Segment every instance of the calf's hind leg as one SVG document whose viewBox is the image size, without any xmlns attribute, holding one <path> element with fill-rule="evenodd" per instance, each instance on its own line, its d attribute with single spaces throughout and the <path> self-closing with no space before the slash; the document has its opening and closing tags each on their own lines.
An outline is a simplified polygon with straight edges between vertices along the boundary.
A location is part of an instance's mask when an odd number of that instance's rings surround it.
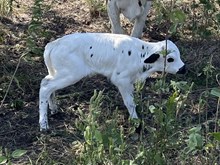
<svg viewBox="0 0 220 165">
<path fill-rule="evenodd" d="M 64 75 L 62 72 L 62 76 L 56 76 L 52 78 L 46 77 L 42 80 L 39 95 L 39 117 L 40 131 L 49 129 L 47 113 L 48 105 L 50 101 L 50 106 L 52 106 L 52 108 L 56 107 L 51 99 L 51 94 L 52 96 L 54 92 L 55 93 L 56 90 L 61 89 L 70 85 L 74 84 L 84 77 L 88 75 L 90 73 L 86 72 L 88 73 L 83 73 L 76 75 L 78 74 L 72 75 L 73 74 Z M 69 73 L 71 73 L 70 71 Z M 60 73 L 59 75 L 61 75 Z"/>
<path fill-rule="evenodd" d="M 51 110 L 51 115 L 53 115 L 57 113 L 58 112 L 58 108 L 56 103 L 57 103 L 55 92 L 53 92 L 50 97 L 48 101 L 49 105 L 49 109 Z"/>
<path fill-rule="evenodd" d="M 39 117 L 40 131 L 49 129 L 48 120 L 48 115 L 47 117 L 48 112 L 47 111 L 48 107 L 48 103 L 50 102 L 50 106 L 52 106 L 52 108 L 56 107 L 52 102 L 51 98 L 50 98 L 56 90 L 61 89 L 72 84 L 73 80 L 72 82 L 71 79 L 63 77 L 61 78 L 51 79 L 46 77 L 42 80 L 39 95 Z"/>
</svg>

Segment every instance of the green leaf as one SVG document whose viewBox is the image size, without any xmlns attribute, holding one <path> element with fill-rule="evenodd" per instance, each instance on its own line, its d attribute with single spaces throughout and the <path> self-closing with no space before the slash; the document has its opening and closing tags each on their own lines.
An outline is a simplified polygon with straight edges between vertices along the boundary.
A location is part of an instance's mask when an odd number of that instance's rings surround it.
<svg viewBox="0 0 220 165">
<path fill-rule="evenodd" d="M 166 163 L 165 162 L 164 159 L 160 153 L 156 153 L 156 156 L 155 154 L 154 158 L 157 163 L 157 164 L 161 165 Z"/>
<path fill-rule="evenodd" d="M 18 149 L 12 152 L 12 157 L 15 158 L 19 158 L 28 152 L 26 151 L 28 150 L 24 150 Z"/>
<path fill-rule="evenodd" d="M 194 133 L 189 135 L 188 146 L 189 146 L 191 150 L 198 149 L 196 148 L 201 149 L 203 145 L 203 139 L 201 135 L 197 133 Z"/>
<path fill-rule="evenodd" d="M 170 17 L 171 21 L 175 23 L 183 23 L 185 21 L 186 17 L 186 16 L 184 12 L 180 10 L 175 10 L 171 12 Z"/>
<path fill-rule="evenodd" d="M 211 95 L 213 95 L 217 97 L 220 97 L 220 88 L 213 88 L 211 91 Z"/>
<path fill-rule="evenodd" d="M 220 132 L 213 132 L 215 133 L 211 133 L 211 135 L 216 139 L 214 140 L 220 141 Z"/>
<path fill-rule="evenodd" d="M 5 164 L 7 162 L 7 158 L 4 156 L 0 156 L 0 165 L 3 164 Z"/>
<path fill-rule="evenodd" d="M 101 144 L 103 140 L 101 132 L 97 130 L 95 130 L 95 136 L 96 140 L 100 142 Z"/>
<path fill-rule="evenodd" d="M 171 33 L 176 33 L 177 29 L 178 23 L 173 23 L 175 24 L 171 25 L 170 29 L 169 29 Z"/>
<path fill-rule="evenodd" d="M 190 134 L 197 133 L 201 131 L 201 126 L 199 124 L 199 126 L 191 128 L 189 131 Z"/>
<path fill-rule="evenodd" d="M 86 141 L 90 146 L 91 144 L 91 133 L 90 128 L 91 127 L 87 126 L 84 132 L 84 137 Z"/>
<path fill-rule="evenodd" d="M 156 107 L 154 105 L 150 105 L 149 108 L 150 112 L 153 113 L 155 112 Z"/>
<path fill-rule="evenodd" d="M 200 124 L 199 126 L 191 128 L 189 131 L 190 135 L 189 134 L 189 139 L 187 140 L 189 149 L 188 153 L 189 152 L 194 151 L 198 149 L 202 149 L 203 145 L 203 138 L 200 133 L 201 129 L 201 128 Z"/>
<path fill-rule="evenodd" d="M 137 154 L 135 159 L 137 160 L 137 159 L 145 157 L 144 156 L 144 151 L 142 151 Z"/>
</svg>

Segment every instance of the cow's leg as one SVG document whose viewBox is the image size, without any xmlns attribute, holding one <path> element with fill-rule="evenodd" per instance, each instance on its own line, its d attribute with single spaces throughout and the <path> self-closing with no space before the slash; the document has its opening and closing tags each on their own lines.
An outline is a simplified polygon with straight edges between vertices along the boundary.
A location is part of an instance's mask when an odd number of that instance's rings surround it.
<svg viewBox="0 0 220 165">
<path fill-rule="evenodd" d="M 131 118 L 138 118 L 136 111 L 136 106 L 134 100 L 133 94 L 134 88 L 132 83 L 131 83 L 129 78 L 124 78 L 119 75 L 113 74 L 112 78 L 111 79 L 112 83 L 117 86 L 122 96 L 123 100 L 124 103 L 127 108 Z"/>
<path fill-rule="evenodd" d="M 107 6 L 108 15 L 110 20 L 111 24 L 112 33 L 119 34 L 123 34 L 125 33 L 121 26 L 120 19 L 120 12 L 116 4 L 116 1 L 114 0 L 109 1 L 111 0 L 109 0 Z"/>
<path fill-rule="evenodd" d="M 134 26 L 132 31 L 131 36 L 139 38 L 141 38 L 144 26 L 145 26 L 145 21 L 149 11 L 151 7 L 152 1 L 147 1 L 145 4 L 143 13 L 138 17 L 135 20 Z"/>
</svg>

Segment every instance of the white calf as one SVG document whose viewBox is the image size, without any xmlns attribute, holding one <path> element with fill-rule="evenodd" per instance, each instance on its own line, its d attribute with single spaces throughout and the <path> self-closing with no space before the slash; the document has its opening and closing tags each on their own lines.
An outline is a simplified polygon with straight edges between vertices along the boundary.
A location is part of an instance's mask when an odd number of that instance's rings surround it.
<svg viewBox="0 0 220 165">
<path fill-rule="evenodd" d="M 145 25 L 145 21 L 148 13 L 151 7 L 152 1 L 153 0 L 108 0 L 107 6 L 108 16 L 109 16 L 112 27 L 112 33 L 120 34 L 124 34 L 124 31 L 121 26 L 120 21 L 120 13 L 121 13 L 132 22 L 134 21 L 134 26 L 132 31 L 131 36 L 139 38 L 141 38 L 143 29 Z"/>
<path fill-rule="evenodd" d="M 52 113 L 57 112 L 57 107 L 54 101 L 54 94 L 56 90 L 66 87 L 77 82 L 84 77 L 95 73 L 104 75 L 110 79 L 113 84 L 117 86 L 122 96 L 124 103 L 127 108 L 131 118 L 138 118 L 135 108 L 136 106 L 133 99 L 133 84 L 139 80 L 143 81 L 154 72 L 164 70 L 164 60 L 167 59 L 165 71 L 169 73 L 185 73 L 185 66 L 180 57 L 180 52 L 174 43 L 170 41 L 167 41 L 168 54 L 166 59 L 162 54 L 166 44 L 165 41 L 152 43 L 143 41 L 133 37 L 119 34 L 97 33 L 77 33 L 68 35 L 47 44 L 45 48 L 44 58 L 49 74 L 42 80 L 40 89 L 39 100 L 39 109 L 40 117 L 39 121 L 41 130 L 45 130 L 49 128 L 47 114 L 48 103 Z"/>
</svg>

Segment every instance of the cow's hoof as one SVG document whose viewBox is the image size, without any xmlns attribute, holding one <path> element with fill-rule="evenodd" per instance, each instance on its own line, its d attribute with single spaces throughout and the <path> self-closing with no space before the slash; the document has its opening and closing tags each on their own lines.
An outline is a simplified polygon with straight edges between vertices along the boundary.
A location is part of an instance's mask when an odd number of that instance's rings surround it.
<svg viewBox="0 0 220 165">
<path fill-rule="evenodd" d="M 49 129 L 42 129 L 41 127 L 40 132 L 43 134 L 50 134 L 51 132 L 51 130 Z"/>
</svg>

